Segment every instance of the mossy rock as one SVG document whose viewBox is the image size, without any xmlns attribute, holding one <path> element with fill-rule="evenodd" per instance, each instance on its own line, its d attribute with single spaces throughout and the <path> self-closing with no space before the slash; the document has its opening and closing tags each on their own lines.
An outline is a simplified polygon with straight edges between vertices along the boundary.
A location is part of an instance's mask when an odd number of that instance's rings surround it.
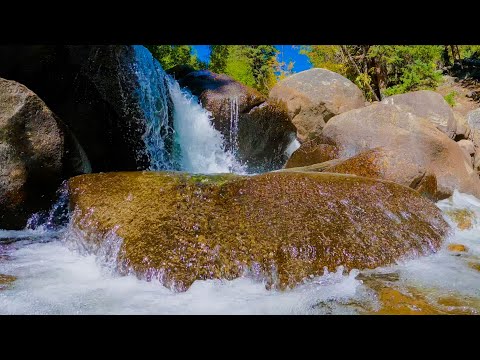
<svg viewBox="0 0 480 360">
<path fill-rule="evenodd" d="M 273 172 L 254 176 L 218 175 L 212 177 L 173 172 L 123 172 L 83 175 L 69 179 L 69 187 L 74 226 L 94 248 L 100 246 L 113 230 L 123 241 L 118 256 L 118 268 L 121 273 L 134 273 L 144 279 L 159 278 L 165 286 L 178 290 L 186 290 L 195 280 L 216 278 L 233 279 L 248 273 L 266 282 L 267 286 L 283 289 L 294 286 L 310 276 L 322 275 L 325 267 L 331 272 L 342 264 L 346 270 L 372 268 L 391 264 L 405 257 L 430 254 L 439 248 L 448 230 L 448 226 L 437 207 L 412 189 L 390 182 L 342 174 L 287 172 Z"/>
</svg>

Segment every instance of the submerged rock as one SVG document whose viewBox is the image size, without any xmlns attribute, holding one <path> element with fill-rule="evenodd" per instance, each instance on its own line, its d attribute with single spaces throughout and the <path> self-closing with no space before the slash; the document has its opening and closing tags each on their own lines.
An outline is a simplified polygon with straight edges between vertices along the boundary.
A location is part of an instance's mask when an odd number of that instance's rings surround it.
<svg viewBox="0 0 480 360">
<path fill-rule="evenodd" d="M 439 248 L 449 228 L 437 207 L 412 189 L 389 182 L 342 174 L 281 172 L 267 173 L 254 176 L 221 175 L 203 176 L 169 172 L 133 172 L 81 175 L 69 180 L 73 227 L 83 236 L 88 246 L 98 250 L 113 231 L 123 241 L 117 258 L 118 268 L 121 273 L 132 271 L 142 278 L 159 278 L 165 286 L 184 291 L 196 280 L 217 278 L 232 279 L 248 273 L 267 282 L 269 286 L 281 288 L 294 286 L 310 276 L 322 275 L 325 267 L 331 272 L 342 264 L 346 270 L 370 268 L 391 264 L 402 258 L 430 254 Z"/>
<path fill-rule="evenodd" d="M 467 250 L 466 246 L 462 244 L 449 244 L 448 246 L 448 250 L 452 252 L 466 252 Z"/>
<path fill-rule="evenodd" d="M 272 98 L 284 101 L 287 105 L 290 117 L 297 130 L 297 136 L 302 141 L 308 140 L 313 135 L 318 135 L 329 119 L 334 116 L 353 109 L 364 107 L 365 103 L 365 99 L 361 90 L 351 81 L 339 74 L 326 69 L 314 68 L 294 74 L 278 82 L 272 89 L 269 96 Z"/>
<path fill-rule="evenodd" d="M 6 289 L 10 286 L 16 281 L 16 277 L 11 275 L 1 274 L 0 275 L 0 291 Z"/>
<path fill-rule="evenodd" d="M 457 226 L 460 230 L 467 230 L 473 228 L 474 223 L 475 219 L 475 213 L 470 210 L 466 209 L 451 209 L 453 210 L 449 210 L 445 211 L 445 213 Z"/>
</svg>

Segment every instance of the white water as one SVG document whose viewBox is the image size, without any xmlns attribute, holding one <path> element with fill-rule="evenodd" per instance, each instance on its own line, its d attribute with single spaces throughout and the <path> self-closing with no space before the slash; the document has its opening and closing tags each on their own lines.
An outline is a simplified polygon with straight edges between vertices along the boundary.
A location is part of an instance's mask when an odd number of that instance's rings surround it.
<svg viewBox="0 0 480 360">
<path fill-rule="evenodd" d="M 145 132 L 143 138 L 145 145 L 145 150 L 148 155 L 150 162 L 149 170 L 180 170 L 197 173 L 244 173 L 245 169 L 236 161 L 232 152 L 225 149 L 223 136 L 212 125 L 211 113 L 202 108 L 197 98 L 193 96 L 186 90 L 181 90 L 177 81 L 165 73 L 158 62 L 154 59 L 149 51 L 143 46 L 134 46 L 135 56 L 134 70 L 138 81 L 137 98 L 144 116 L 145 126 Z M 173 137 L 173 144 L 168 144 L 168 137 Z M 238 128 L 238 113 L 236 122 Z M 173 113 L 173 124 L 171 117 Z"/>
<path fill-rule="evenodd" d="M 287 158 L 290 158 L 293 153 L 294 152 L 299 148 L 301 144 L 300 143 L 296 138 L 295 135 L 292 135 L 292 139 L 290 143 L 285 150 L 285 155 L 286 153 Z"/>
<path fill-rule="evenodd" d="M 131 276 L 117 276 L 102 259 L 93 255 L 85 255 L 69 246 L 71 234 L 32 230 L 25 232 L 0 231 L 0 274 L 14 275 L 18 278 L 13 284 L 0 292 L 0 314 L 353 314 L 377 309 L 379 305 L 376 292 L 357 279 L 358 271 L 343 275 L 341 270 L 311 280 L 307 283 L 285 292 L 266 290 L 264 285 L 250 278 L 245 277 L 230 281 L 220 280 L 196 281 L 189 290 L 183 293 L 175 293 L 155 282 L 146 282 Z M 412 287 L 427 295 L 428 299 L 434 303 L 443 296 L 454 295 L 461 298 L 480 300 L 480 273 L 469 266 L 471 262 L 480 263 L 480 200 L 473 197 L 455 192 L 452 199 L 439 202 L 438 206 L 443 210 L 466 208 L 476 213 L 476 222 L 473 229 L 462 231 L 457 228 L 437 254 L 389 267 L 362 272 L 367 275 L 373 274 L 379 277 L 395 274 L 397 278 L 393 284 L 399 289 Z M 458 256 L 445 249 L 452 242 L 463 244 L 468 247 L 468 252 Z M 30 241 L 15 241 L 21 237 L 27 237 Z M 13 238 L 10 244 L 5 245 L 5 238 Z M 474 307 L 473 313 L 480 310 Z"/>
<path fill-rule="evenodd" d="M 168 149 L 164 139 L 168 136 L 169 133 L 173 133 L 171 126 L 169 115 L 169 109 L 167 75 L 159 64 L 145 47 L 137 45 L 133 47 L 135 52 L 135 60 L 133 67 L 139 86 L 136 92 L 137 99 L 144 117 L 145 129 L 143 136 L 143 140 L 145 144 L 145 149 L 150 161 L 150 165 L 149 170 L 173 170 L 176 166 L 173 151 L 173 149 Z"/>
<path fill-rule="evenodd" d="M 237 96 L 230 99 L 230 126 L 229 133 L 230 153 L 236 154 L 238 150 L 238 143 L 239 121 L 239 105 Z"/>
<path fill-rule="evenodd" d="M 233 154 L 225 149 L 224 144 L 224 140 L 220 132 L 215 129 L 211 122 L 211 114 L 201 106 L 197 98 L 192 95 L 186 90 L 181 90 L 179 84 L 174 80 L 170 78 L 169 85 L 170 94 L 172 98 L 174 106 L 174 118 L 175 140 L 179 145 L 181 154 L 180 159 L 181 169 L 189 172 L 198 173 L 242 173 L 246 170 L 237 162 Z"/>
</svg>

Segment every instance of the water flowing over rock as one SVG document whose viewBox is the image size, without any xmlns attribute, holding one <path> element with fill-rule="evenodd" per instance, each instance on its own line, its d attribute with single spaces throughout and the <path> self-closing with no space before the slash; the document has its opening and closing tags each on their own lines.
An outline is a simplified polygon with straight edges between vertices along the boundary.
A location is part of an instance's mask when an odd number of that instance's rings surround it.
<svg viewBox="0 0 480 360">
<path fill-rule="evenodd" d="M 338 150 L 338 159 L 353 158 L 342 167 L 350 173 L 361 174 L 376 172 L 379 177 L 418 189 L 421 184 L 426 181 L 429 186 L 422 186 L 423 191 L 432 199 L 441 199 L 450 196 L 455 189 L 480 197 L 480 180 L 458 144 L 440 131 L 428 120 L 404 111 L 393 105 L 378 103 L 367 107 L 346 112 L 331 119 L 323 130 L 322 137 L 329 139 L 329 144 L 334 144 Z M 364 151 L 380 148 L 383 150 L 368 153 L 361 155 Z M 373 166 L 374 170 L 362 169 L 366 165 Z M 436 186 L 431 186 L 433 177 L 435 178 Z M 297 151 L 301 151 L 301 146 Z"/>
<path fill-rule="evenodd" d="M 204 108 L 211 112 L 213 125 L 223 136 L 226 148 L 233 152 L 237 159 L 252 171 L 261 171 L 279 168 L 285 163 L 288 158 L 284 153 L 291 143 L 295 129 L 291 123 L 286 109 L 283 105 L 273 101 L 266 101 L 265 97 L 257 91 L 242 84 L 225 75 L 203 70 L 191 72 L 178 79 L 181 86 L 186 88 L 194 95 L 198 97 Z"/>
<path fill-rule="evenodd" d="M 356 85 L 346 78 L 336 73 L 326 69 L 315 68 L 294 74 L 280 81 L 274 86 L 270 92 L 270 97 L 284 101 L 287 106 L 290 117 L 297 130 L 297 136 L 302 141 L 308 140 L 320 133 L 322 129 L 330 118 L 343 112 L 358 108 L 363 107 L 365 103 L 365 99 L 362 92 Z"/>
<path fill-rule="evenodd" d="M 456 134 L 456 122 L 453 110 L 439 93 L 428 90 L 421 90 L 412 92 L 390 96 L 381 101 L 382 103 L 387 104 L 400 106 L 402 109 L 422 118 L 425 118 L 432 122 L 435 126 L 449 137 L 454 138 Z"/>
<path fill-rule="evenodd" d="M 373 268 L 393 263 L 406 257 L 424 255 L 437 251 L 449 229 L 437 207 L 412 189 L 389 182 L 348 175 L 276 172 L 253 176 L 223 175 L 192 175 L 170 172 L 131 172 L 127 173 L 108 173 L 77 176 L 69 180 L 74 228 L 84 237 L 85 247 L 95 252 L 102 248 L 103 242 L 113 234 L 122 240 L 117 259 L 117 270 L 124 274 L 132 272 L 147 280 L 158 279 L 166 286 L 179 290 L 186 290 L 195 280 L 216 278 L 233 279 L 245 274 L 267 281 L 268 286 L 282 288 L 295 286 L 311 276 L 324 274 L 325 269 L 333 271 L 342 264 L 347 269 Z"/>
<path fill-rule="evenodd" d="M 21 82 L 41 97 L 45 102 L 68 126 L 85 151 L 94 171 L 136 170 L 150 168 L 153 162 L 153 168 L 173 168 L 170 162 L 173 143 L 173 122 L 171 100 L 168 96 L 166 75 L 148 51 L 141 46 L 101 45 L 97 46 L 63 46 L 43 45 L 41 46 L 0 46 L 0 76 Z"/>
<path fill-rule="evenodd" d="M 169 85 L 169 90 L 174 106 L 175 151 L 172 155 L 178 169 L 195 173 L 228 173 L 232 172 L 241 173 L 245 172 L 245 168 L 240 162 L 236 160 L 234 154 L 235 148 L 226 149 L 225 142 L 220 132 L 213 127 L 212 120 L 210 113 L 201 106 L 196 98 L 186 90 L 182 90 L 177 82 L 170 78 Z"/>
</svg>

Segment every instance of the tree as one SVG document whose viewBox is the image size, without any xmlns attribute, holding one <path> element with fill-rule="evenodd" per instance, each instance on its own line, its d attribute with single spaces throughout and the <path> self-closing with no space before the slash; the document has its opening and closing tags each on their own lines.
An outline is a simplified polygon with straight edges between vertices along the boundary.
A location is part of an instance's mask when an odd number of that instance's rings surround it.
<svg viewBox="0 0 480 360">
<path fill-rule="evenodd" d="M 273 45 L 213 45 L 209 47 L 211 48 L 209 68 L 213 72 L 225 74 L 244 84 L 255 88 L 264 94 L 268 93 L 269 89 L 276 83 L 275 68 L 278 63 L 276 59 L 276 55 L 278 51 Z"/>
<path fill-rule="evenodd" d="M 385 96 L 417 90 L 435 88 L 441 79 L 441 75 L 438 69 L 442 62 L 442 53 L 444 53 L 444 47 L 431 45 L 424 46 L 382 45 L 311 45 L 302 47 L 302 52 L 307 55 L 314 66 L 326 68 L 344 75 L 359 86 L 369 100 L 378 100 Z"/>
<path fill-rule="evenodd" d="M 231 46 L 232 45 L 210 45 L 210 56 L 208 68 L 212 71 L 216 73 L 225 73 L 226 70 L 227 60 Z"/>
<path fill-rule="evenodd" d="M 192 46 L 188 45 L 147 45 L 147 47 L 155 58 L 159 61 L 163 68 L 163 69 L 167 70 L 177 65 L 189 65 L 196 69 L 203 69 L 207 67 L 207 65 L 199 60 L 197 54 L 193 50 Z"/>
</svg>

